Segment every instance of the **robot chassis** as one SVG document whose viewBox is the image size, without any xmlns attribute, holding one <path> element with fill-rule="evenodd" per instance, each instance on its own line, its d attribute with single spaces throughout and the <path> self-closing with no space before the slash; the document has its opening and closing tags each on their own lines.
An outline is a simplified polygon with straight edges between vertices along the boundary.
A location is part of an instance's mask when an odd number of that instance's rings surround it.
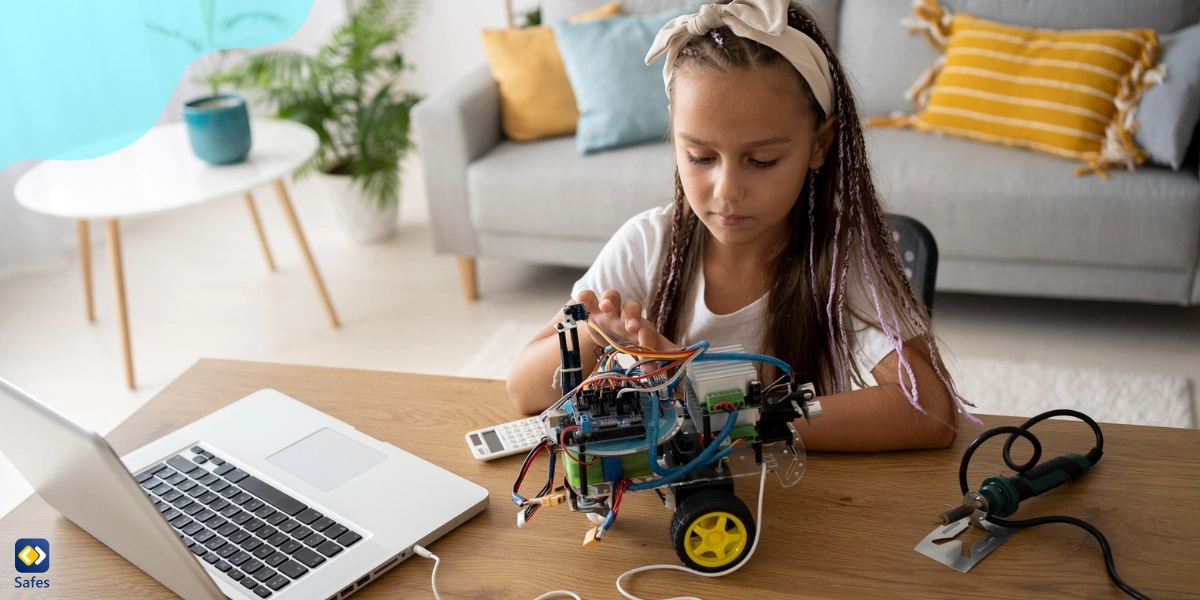
<svg viewBox="0 0 1200 600">
<path fill-rule="evenodd" d="M 522 526 L 542 505 L 566 504 L 570 511 L 584 513 L 596 525 L 585 534 L 584 547 L 597 545 L 616 519 L 624 493 L 654 489 L 673 514 L 669 531 L 675 552 L 687 567 L 709 573 L 731 569 L 749 556 L 756 533 L 753 514 L 734 492 L 733 478 L 775 472 L 785 489 L 799 482 L 804 470 L 804 449 L 792 421 L 820 416 L 821 408 L 812 383 L 777 358 L 745 353 L 739 345 L 711 349 L 703 341 L 677 352 L 662 352 L 616 341 L 592 322 L 582 303 L 563 307 L 563 320 L 557 327 L 561 353 L 560 385 L 564 395 L 540 416 L 545 437 L 527 456 L 512 491 L 512 501 L 520 507 L 517 526 Z M 583 380 L 577 328 L 588 325 L 609 342 L 592 376 Z M 549 451 L 549 476 L 541 491 L 533 498 L 522 497 L 518 490 L 536 455 Z M 764 389 L 752 362 L 772 363 L 785 374 Z M 566 473 L 561 486 L 555 487 L 555 464 L 561 452 Z"/>
</svg>

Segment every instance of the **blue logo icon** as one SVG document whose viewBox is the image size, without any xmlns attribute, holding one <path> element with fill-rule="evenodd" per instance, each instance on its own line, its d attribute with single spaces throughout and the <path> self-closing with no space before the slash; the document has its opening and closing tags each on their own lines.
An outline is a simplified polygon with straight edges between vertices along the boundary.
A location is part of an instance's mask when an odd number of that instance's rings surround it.
<svg viewBox="0 0 1200 600">
<path fill-rule="evenodd" d="M 18 573 L 44 573 L 48 571 L 50 564 L 49 545 L 47 540 L 38 538 L 25 538 L 16 540 L 15 549 L 15 568 Z"/>
</svg>

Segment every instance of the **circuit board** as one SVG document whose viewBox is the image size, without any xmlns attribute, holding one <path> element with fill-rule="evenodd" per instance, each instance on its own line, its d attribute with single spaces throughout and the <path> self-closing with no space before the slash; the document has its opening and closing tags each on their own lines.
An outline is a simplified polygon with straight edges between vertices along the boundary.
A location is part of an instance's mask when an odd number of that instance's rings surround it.
<svg viewBox="0 0 1200 600">
<path fill-rule="evenodd" d="M 573 444 L 583 444 L 632 438 L 645 439 L 645 433 L 642 403 L 638 394 L 618 394 L 618 389 L 611 387 L 599 389 L 588 389 L 580 391 L 573 404 L 575 421 L 579 428 L 568 441 Z"/>
</svg>

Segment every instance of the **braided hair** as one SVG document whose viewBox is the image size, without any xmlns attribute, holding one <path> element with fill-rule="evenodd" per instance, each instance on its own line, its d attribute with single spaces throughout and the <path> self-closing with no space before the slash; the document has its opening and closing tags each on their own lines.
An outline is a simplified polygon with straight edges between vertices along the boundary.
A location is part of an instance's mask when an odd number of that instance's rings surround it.
<svg viewBox="0 0 1200 600">
<path fill-rule="evenodd" d="M 793 1 L 788 9 L 788 24 L 818 43 L 828 61 L 837 117 L 835 138 L 822 168 L 807 171 L 803 191 L 788 216 L 790 233 L 785 247 L 773 262 L 763 350 L 784 360 L 795 370 L 810 374 L 820 395 L 848 391 L 850 383 L 866 387 L 858 363 L 854 359 L 847 315 L 883 331 L 898 354 L 900 385 L 913 406 L 923 413 L 912 368 L 902 350 L 905 340 L 920 335 L 928 346 L 930 363 L 960 410 L 966 413 L 963 401 L 942 365 L 925 305 L 917 298 L 905 272 L 900 254 L 870 173 L 860 121 L 848 78 L 827 40 L 807 10 Z M 686 316 L 679 308 L 689 306 L 708 235 L 707 230 L 689 206 L 677 167 L 670 239 L 663 265 L 647 316 L 668 339 L 679 339 Z M 724 71 L 785 64 L 799 80 L 803 104 L 820 125 L 827 117 L 805 81 L 777 51 L 722 27 L 690 39 L 676 55 L 675 73 L 690 69 Z M 864 314 L 847 303 L 850 269 L 859 269 L 873 314 Z M 673 84 L 667 91 L 673 97 Z"/>
</svg>

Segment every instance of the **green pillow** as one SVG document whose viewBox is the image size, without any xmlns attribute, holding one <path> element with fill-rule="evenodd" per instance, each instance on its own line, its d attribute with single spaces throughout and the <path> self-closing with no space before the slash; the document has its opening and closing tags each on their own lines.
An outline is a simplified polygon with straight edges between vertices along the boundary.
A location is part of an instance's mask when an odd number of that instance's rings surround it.
<svg viewBox="0 0 1200 600">
<path fill-rule="evenodd" d="M 573 90 L 580 115 L 576 129 L 576 143 L 579 154 L 588 154 L 608 149 L 654 141 L 665 141 L 669 123 L 668 103 L 663 84 L 661 58 L 648 67 L 644 60 L 656 34 L 669 20 L 689 12 L 688 7 L 680 7 L 659 14 L 616 16 L 592 22 L 572 23 L 560 21 L 553 25 L 555 37 Z"/>
</svg>

